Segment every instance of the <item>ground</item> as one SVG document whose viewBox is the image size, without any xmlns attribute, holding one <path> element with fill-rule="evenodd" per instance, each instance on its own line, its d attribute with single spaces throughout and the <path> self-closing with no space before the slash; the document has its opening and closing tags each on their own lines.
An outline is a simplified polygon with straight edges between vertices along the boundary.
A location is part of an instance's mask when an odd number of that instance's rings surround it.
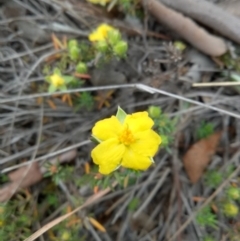
<svg viewBox="0 0 240 241">
<path fill-rule="evenodd" d="M 240 37 L 237 30 L 240 23 L 237 1 L 197 1 L 198 7 L 188 0 L 189 8 L 182 9 L 187 0 L 180 0 L 181 4 L 173 4 L 173 0 L 129 1 L 102 1 L 103 6 L 85 1 L 16 0 L 12 1 L 1 1 L 0 30 L 0 172 L 0 236 L 2 241 L 35 240 L 26 239 L 36 231 L 40 232 L 36 240 L 46 241 L 51 240 L 108 240 L 131 241 L 142 240 L 190 240 L 240 240 L 239 204 L 240 198 L 239 159 L 240 127 L 239 116 Z M 162 142 L 154 158 L 155 163 L 147 170 L 142 171 L 120 168 L 109 175 L 101 175 L 91 157 L 91 151 L 98 143 L 91 135 L 95 123 L 116 114 L 119 106 L 128 114 L 146 111 L 154 122 L 153 130 L 161 137 Z M 90 42 L 88 36 L 102 23 L 109 24 L 117 31 L 104 43 Z M 202 11 L 206 6 L 213 15 L 205 14 L 207 21 L 201 20 Z M 180 25 L 189 26 L 189 33 Z M 191 9 L 197 9 L 197 14 L 192 14 Z M 225 18 L 215 17 L 221 13 Z M 46 228 L 48 222 L 51 227 Z"/>
</svg>

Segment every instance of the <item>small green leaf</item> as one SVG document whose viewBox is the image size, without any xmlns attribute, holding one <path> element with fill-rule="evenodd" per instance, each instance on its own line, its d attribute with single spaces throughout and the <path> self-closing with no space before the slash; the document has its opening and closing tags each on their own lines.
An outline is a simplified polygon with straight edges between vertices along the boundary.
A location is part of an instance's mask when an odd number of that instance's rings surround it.
<svg viewBox="0 0 240 241">
<path fill-rule="evenodd" d="M 75 79 L 73 76 L 65 75 L 62 76 L 66 84 L 73 82 Z"/>
<path fill-rule="evenodd" d="M 105 189 L 110 186 L 110 176 L 109 175 L 105 177 L 103 183 L 103 188 Z"/>
<path fill-rule="evenodd" d="M 118 105 L 118 110 L 116 116 L 117 118 L 120 122 L 121 123 L 123 124 L 125 119 L 127 115 L 125 111 L 119 106 Z"/>
<path fill-rule="evenodd" d="M 128 205 L 128 209 L 131 211 L 135 211 L 139 205 L 140 201 L 137 197 L 134 197 L 130 202 Z"/>
<path fill-rule="evenodd" d="M 120 174 L 118 172 L 114 172 L 114 176 L 116 179 L 118 183 L 118 184 L 122 186 L 122 182 Z"/>
<path fill-rule="evenodd" d="M 61 76 L 61 72 L 60 69 L 56 68 L 55 67 L 53 71 L 55 75 L 56 74 Z"/>
<path fill-rule="evenodd" d="M 68 88 L 64 85 L 58 88 L 62 91 L 66 91 L 67 89 Z"/>
<path fill-rule="evenodd" d="M 92 135 L 91 137 L 91 141 L 92 141 L 98 144 L 102 142 L 101 140 L 96 137 Z"/>
<path fill-rule="evenodd" d="M 48 92 L 51 93 L 55 92 L 56 91 L 56 87 L 52 85 L 49 85 Z"/>
<path fill-rule="evenodd" d="M 150 157 L 150 159 L 154 165 L 155 162 L 153 158 L 154 157 Z"/>
</svg>

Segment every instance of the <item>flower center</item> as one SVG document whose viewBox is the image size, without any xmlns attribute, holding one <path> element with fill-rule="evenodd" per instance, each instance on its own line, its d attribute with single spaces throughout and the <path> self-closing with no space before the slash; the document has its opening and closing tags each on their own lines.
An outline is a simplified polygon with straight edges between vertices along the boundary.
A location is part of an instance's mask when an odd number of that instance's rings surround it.
<svg viewBox="0 0 240 241">
<path fill-rule="evenodd" d="M 135 141 L 134 135 L 132 133 L 129 129 L 130 128 L 126 127 L 124 129 L 119 136 L 119 141 L 125 145 L 129 145 Z"/>
</svg>

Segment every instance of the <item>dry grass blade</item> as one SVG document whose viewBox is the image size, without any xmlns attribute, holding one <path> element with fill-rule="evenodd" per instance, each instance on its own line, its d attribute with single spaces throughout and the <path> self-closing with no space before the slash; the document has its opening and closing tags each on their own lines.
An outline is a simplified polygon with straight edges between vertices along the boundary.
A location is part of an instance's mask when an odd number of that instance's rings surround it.
<svg viewBox="0 0 240 241">
<path fill-rule="evenodd" d="M 82 209 L 93 204 L 98 200 L 112 190 L 110 189 L 112 188 L 107 188 L 104 190 L 100 191 L 96 194 L 92 195 L 83 205 L 75 209 L 71 212 L 64 215 L 56 219 L 45 225 L 40 229 L 33 234 L 28 238 L 23 241 L 33 241 L 47 231 L 61 222 Z M 114 183 L 113 186 L 116 186 L 116 183 Z"/>
<path fill-rule="evenodd" d="M 186 221 L 174 234 L 171 238 L 166 241 L 174 241 L 179 234 L 185 230 L 185 229 L 191 222 L 195 217 L 197 213 L 209 204 L 223 189 L 232 179 L 233 178 L 238 174 L 240 170 L 240 166 L 238 166 L 238 168 L 224 181 L 210 197 L 202 204 L 200 208 L 189 217 Z M 239 158 L 239 155 L 238 156 Z"/>
</svg>

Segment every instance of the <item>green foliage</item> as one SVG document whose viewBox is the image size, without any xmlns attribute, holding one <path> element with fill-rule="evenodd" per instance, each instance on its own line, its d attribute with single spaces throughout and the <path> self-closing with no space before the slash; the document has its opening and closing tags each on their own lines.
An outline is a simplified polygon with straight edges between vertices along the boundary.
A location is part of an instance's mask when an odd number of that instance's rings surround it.
<svg viewBox="0 0 240 241">
<path fill-rule="evenodd" d="M 115 56 L 116 54 L 116 56 L 121 58 L 126 57 L 126 53 L 128 48 L 128 45 L 126 41 L 120 41 L 113 46 L 113 52 Z"/>
<path fill-rule="evenodd" d="M 119 0 L 118 3 L 118 5 L 121 11 L 128 15 L 136 16 L 137 15 L 138 5 L 139 1 L 137 0 Z"/>
<path fill-rule="evenodd" d="M 123 124 L 125 119 L 127 115 L 127 114 L 122 108 L 118 106 L 118 110 L 117 111 L 116 116 L 119 121 L 119 122 Z"/>
<path fill-rule="evenodd" d="M 0 184 L 2 184 L 8 182 L 9 180 L 8 176 L 4 174 L 0 174 Z M 0 205 L 0 207 L 1 207 L 1 206 Z"/>
<path fill-rule="evenodd" d="M 176 127 L 177 119 L 170 119 L 167 115 L 163 114 L 161 108 L 157 106 L 150 106 L 148 109 L 149 116 L 153 119 L 154 123 L 154 128 L 158 133 L 161 137 L 162 141 L 161 146 L 165 148 L 167 148 L 173 141 L 173 135 L 176 129 Z"/>
<path fill-rule="evenodd" d="M 203 236 L 203 241 L 215 241 L 217 240 L 213 237 L 209 235 L 208 235 L 204 237 Z"/>
<path fill-rule="evenodd" d="M 76 67 L 76 72 L 84 74 L 87 73 L 87 65 L 83 62 L 79 62 Z"/>
<path fill-rule="evenodd" d="M 204 226 L 215 228 L 217 228 L 217 222 L 216 215 L 213 213 L 212 212 L 210 206 L 208 206 L 199 211 L 196 217 L 196 221 L 199 225 Z"/>
<path fill-rule="evenodd" d="M 205 178 L 205 182 L 207 186 L 214 188 L 216 188 L 222 183 L 223 179 L 224 178 L 222 173 L 218 171 L 214 170 L 210 170 L 209 172 L 208 170 L 204 177 Z"/>
<path fill-rule="evenodd" d="M 232 69 L 236 71 L 240 71 L 240 60 L 239 56 L 238 58 L 232 58 L 231 54 L 229 52 L 227 53 L 222 56 L 221 55 L 221 59 L 227 68 Z"/>
<path fill-rule="evenodd" d="M 136 197 L 134 197 L 130 202 L 128 205 L 128 210 L 133 212 L 134 211 L 138 208 L 140 200 Z"/>
<path fill-rule="evenodd" d="M 224 214 L 228 217 L 236 217 L 238 215 L 239 211 L 239 209 L 237 205 L 236 204 L 236 203 L 229 201 L 227 202 L 225 202 L 223 206 L 223 209 L 222 210 Z"/>
<path fill-rule="evenodd" d="M 93 109 L 94 105 L 94 100 L 90 92 L 82 92 L 80 96 L 74 100 L 74 107 L 75 111 L 77 111 L 81 109 L 85 109 L 89 111 L 91 111 Z"/>
<path fill-rule="evenodd" d="M 196 131 L 196 135 L 198 139 L 201 139 L 206 138 L 213 134 L 214 132 L 214 125 L 212 123 L 208 123 L 202 122 L 200 126 Z"/>
<path fill-rule="evenodd" d="M 0 233 L 1 241 L 19 241 L 23 240 L 29 236 L 30 237 L 32 224 L 36 221 L 37 215 L 35 214 L 35 210 L 34 203 L 31 199 L 23 198 L 19 199 L 18 199 L 14 201 L 10 201 L 6 204 L 0 206 Z"/>
<path fill-rule="evenodd" d="M 47 168 L 47 172 L 44 175 L 44 177 L 51 177 L 53 182 L 56 184 L 57 184 L 61 181 L 64 181 L 70 178 L 72 174 L 73 170 L 73 167 L 67 166 L 63 167 L 60 163 L 54 164 L 54 165 L 50 163 L 46 163 L 45 166 Z"/>
<path fill-rule="evenodd" d="M 57 195 L 55 194 L 57 193 L 52 193 L 54 194 L 48 194 L 46 197 L 46 202 L 50 205 L 56 208 L 57 208 L 59 204 L 59 200 Z"/>
<path fill-rule="evenodd" d="M 227 197 L 231 200 L 240 200 L 240 189 L 237 187 L 235 187 L 231 186 L 227 188 L 226 193 Z"/>
<path fill-rule="evenodd" d="M 114 172 L 107 175 L 103 175 L 98 173 L 98 168 L 95 164 L 91 169 L 90 173 L 82 175 L 81 176 L 81 177 L 75 180 L 75 184 L 79 187 L 83 185 L 89 184 L 92 188 L 96 187 L 96 186 L 101 189 L 104 189 L 108 187 L 113 188 L 112 185 L 115 182 L 117 182 L 119 186 L 125 188 L 130 185 L 134 185 L 136 183 L 136 179 L 139 177 L 140 173 L 141 172 L 133 170 L 127 169 L 122 169 L 118 172 Z"/>
<path fill-rule="evenodd" d="M 113 58 L 119 59 L 124 58 L 126 58 L 126 56 L 128 48 L 128 43 L 124 40 L 123 39 L 119 30 L 117 29 L 112 29 L 107 32 L 107 37 L 103 40 L 101 40 L 94 42 L 93 46 L 95 49 L 95 56 L 96 56 L 98 60 L 97 64 L 99 65 L 102 63 L 106 63 L 110 62 Z"/>
</svg>

